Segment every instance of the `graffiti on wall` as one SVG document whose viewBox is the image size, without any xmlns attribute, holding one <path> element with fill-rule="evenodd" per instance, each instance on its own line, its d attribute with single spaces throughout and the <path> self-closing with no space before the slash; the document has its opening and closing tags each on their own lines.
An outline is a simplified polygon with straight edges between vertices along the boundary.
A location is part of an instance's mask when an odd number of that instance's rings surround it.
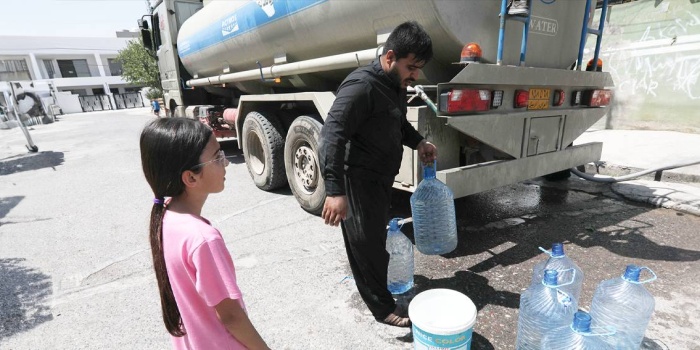
<svg viewBox="0 0 700 350">
<path fill-rule="evenodd" d="M 618 93 L 623 95 L 644 94 L 651 98 L 659 97 L 665 92 L 672 91 L 675 96 L 696 100 L 700 99 L 700 36 L 694 34 L 700 32 L 700 16 L 686 10 L 681 15 L 670 21 L 649 24 L 638 39 L 607 51 L 610 72 L 616 84 Z M 625 31 L 612 23 L 609 31 L 619 33 Z"/>
</svg>

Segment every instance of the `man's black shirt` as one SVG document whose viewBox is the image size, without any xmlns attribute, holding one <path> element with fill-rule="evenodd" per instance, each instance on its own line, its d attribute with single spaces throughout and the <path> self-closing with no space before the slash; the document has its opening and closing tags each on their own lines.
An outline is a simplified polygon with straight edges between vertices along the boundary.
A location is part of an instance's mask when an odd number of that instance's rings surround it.
<svg viewBox="0 0 700 350">
<path fill-rule="evenodd" d="M 406 90 L 402 88 L 383 71 L 378 59 L 370 64 L 357 69 L 347 76 L 338 89 L 335 100 L 322 128 L 320 152 L 322 169 L 327 195 L 345 195 L 344 177 L 346 168 L 351 171 L 360 171 L 364 174 L 375 174 L 381 178 L 395 177 L 398 173 L 402 159 L 403 145 L 415 149 L 423 138 L 406 119 L 407 105 Z"/>
</svg>

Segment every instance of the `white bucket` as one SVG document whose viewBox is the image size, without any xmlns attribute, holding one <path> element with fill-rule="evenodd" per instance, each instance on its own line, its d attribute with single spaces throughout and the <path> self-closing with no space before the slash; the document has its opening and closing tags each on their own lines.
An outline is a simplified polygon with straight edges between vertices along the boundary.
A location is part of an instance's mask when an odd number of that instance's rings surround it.
<svg viewBox="0 0 700 350">
<path fill-rule="evenodd" d="M 471 345 L 473 326 L 476 320 L 477 313 L 476 306 L 465 294 L 449 289 L 432 289 L 419 293 L 409 304 L 408 313 L 413 325 L 414 350 L 440 349 L 461 350 L 469 350 Z"/>
</svg>

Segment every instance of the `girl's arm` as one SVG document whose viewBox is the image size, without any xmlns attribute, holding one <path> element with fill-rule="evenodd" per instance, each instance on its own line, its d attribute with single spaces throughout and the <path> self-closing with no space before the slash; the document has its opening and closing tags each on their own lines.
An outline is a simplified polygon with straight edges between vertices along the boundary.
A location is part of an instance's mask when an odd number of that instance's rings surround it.
<svg viewBox="0 0 700 350">
<path fill-rule="evenodd" d="M 257 331 L 251 322 L 246 313 L 242 308 L 238 301 L 227 298 L 216 305 L 215 308 L 217 315 L 226 328 L 235 338 L 249 349 L 254 350 L 260 349 L 269 350 L 269 348 Z"/>
</svg>

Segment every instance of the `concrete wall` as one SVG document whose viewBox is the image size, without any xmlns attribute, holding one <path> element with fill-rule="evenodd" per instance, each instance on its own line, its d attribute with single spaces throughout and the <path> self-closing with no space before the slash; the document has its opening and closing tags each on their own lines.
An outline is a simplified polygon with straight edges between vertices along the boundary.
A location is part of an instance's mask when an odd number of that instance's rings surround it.
<svg viewBox="0 0 700 350">
<path fill-rule="evenodd" d="M 678 0 L 641 0 L 625 4 L 611 6 L 603 37 L 601 57 L 604 62 L 604 70 L 610 72 L 616 85 L 615 104 L 611 111 L 612 127 L 617 128 L 671 130 L 700 133 L 700 118 L 697 114 L 700 107 L 700 1 Z M 595 36 L 589 36 L 587 48 L 593 48 Z M 598 9 L 596 19 L 601 15 Z M 592 49 L 589 54 L 592 58 Z"/>
</svg>

